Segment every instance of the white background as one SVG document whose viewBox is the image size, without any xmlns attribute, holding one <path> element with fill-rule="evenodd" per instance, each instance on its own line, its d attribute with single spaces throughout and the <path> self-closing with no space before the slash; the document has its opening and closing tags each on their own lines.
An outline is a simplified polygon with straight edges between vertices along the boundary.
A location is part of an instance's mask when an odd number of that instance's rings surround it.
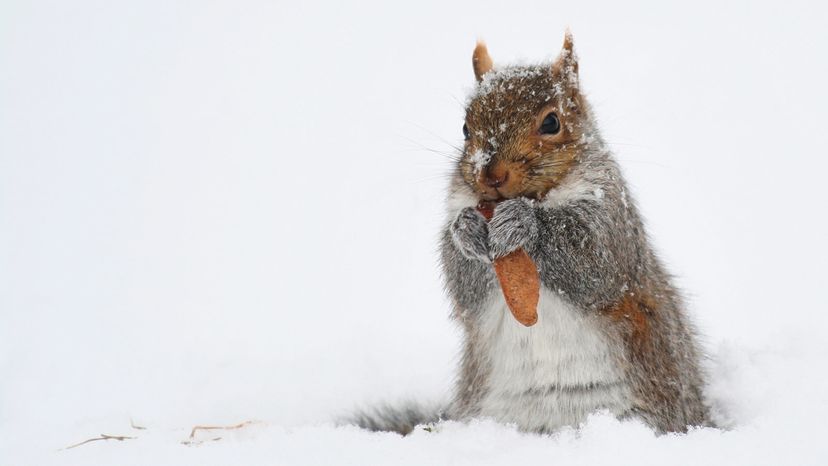
<svg viewBox="0 0 828 466">
<path fill-rule="evenodd" d="M 823 425 L 828 414 L 826 266 L 828 262 L 825 180 L 828 113 L 828 15 L 819 2 L 605 2 L 375 2 L 6 2 L 0 5 L 0 464 L 473 464 L 551 461 L 560 464 L 678 463 L 819 464 L 828 458 Z M 448 395 L 460 342 L 441 289 L 436 248 L 451 145 L 460 143 L 465 95 L 474 85 L 470 56 L 476 38 L 485 38 L 496 63 L 549 61 L 557 54 L 567 25 L 575 35 L 583 84 L 638 200 L 657 248 L 686 295 L 712 358 L 712 398 L 733 428 L 657 438 L 640 425 L 596 415 L 581 432 L 542 437 L 521 435 L 493 423 L 447 424 L 437 433 L 420 432 L 406 438 L 334 427 L 331 420 L 359 405 L 410 398 L 436 401 Z M 225 424 L 259 419 L 265 423 L 198 447 L 180 446 L 192 424 Z M 64 452 L 57 449 L 102 433 L 139 436 L 127 442 L 97 442 Z M 148 430 L 130 429 L 130 418 Z"/>
</svg>

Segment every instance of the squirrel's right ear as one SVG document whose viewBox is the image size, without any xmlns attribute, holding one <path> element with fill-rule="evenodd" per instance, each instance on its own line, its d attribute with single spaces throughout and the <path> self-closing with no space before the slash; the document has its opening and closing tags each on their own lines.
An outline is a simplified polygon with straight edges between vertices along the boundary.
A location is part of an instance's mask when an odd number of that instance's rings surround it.
<svg viewBox="0 0 828 466">
<path fill-rule="evenodd" d="M 568 28 L 565 35 L 562 49 L 558 57 L 552 66 L 552 70 L 553 74 L 564 77 L 569 82 L 577 86 L 578 80 L 578 59 L 574 49 L 574 41 L 570 30 Z"/>
<path fill-rule="evenodd" d="M 484 75 L 492 69 L 493 63 L 486 46 L 482 41 L 478 41 L 473 53 L 473 67 L 476 79 L 478 82 L 482 81 Z"/>
</svg>

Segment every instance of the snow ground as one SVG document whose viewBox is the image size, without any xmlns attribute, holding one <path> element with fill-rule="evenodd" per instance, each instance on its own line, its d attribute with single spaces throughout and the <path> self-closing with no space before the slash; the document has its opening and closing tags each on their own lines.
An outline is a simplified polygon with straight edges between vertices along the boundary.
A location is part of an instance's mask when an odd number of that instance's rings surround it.
<svg viewBox="0 0 828 466">
<path fill-rule="evenodd" d="M 822 437 L 828 417 L 826 247 L 824 124 L 828 121 L 826 8 L 817 2 L 647 3 L 528 4 L 521 9 L 487 2 L 440 3 L 121 2 L 71 2 L 4 2 L 0 7 L 0 334 L 0 465 L 97 464 L 629 464 L 826 464 L 828 447 Z M 459 341 L 441 291 L 435 252 L 448 159 L 430 150 L 447 152 L 461 139 L 462 101 L 474 82 L 469 59 L 475 37 L 485 37 L 495 61 L 549 59 L 558 51 L 566 25 L 573 28 L 585 86 L 638 199 L 658 248 L 687 295 L 711 356 L 711 396 L 728 430 L 701 429 L 687 435 L 656 437 L 641 425 L 597 414 L 581 429 L 548 437 L 525 435 L 484 420 L 467 425 L 447 423 L 405 438 L 334 426 L 331 420 L 359 405 L 404 399 L 440 400 L 449 392 Z M 195 424 L 229 425 L 250 419 L 263 421 L 198 445 L 181 445 Z M 139 437 L 60 449 L 102 433 Z"/>
</svg>

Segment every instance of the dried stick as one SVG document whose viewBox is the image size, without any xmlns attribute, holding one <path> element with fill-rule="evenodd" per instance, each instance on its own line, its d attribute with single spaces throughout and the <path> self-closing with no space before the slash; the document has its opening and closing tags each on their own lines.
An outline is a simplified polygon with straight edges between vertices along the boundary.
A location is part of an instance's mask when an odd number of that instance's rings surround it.
<svg viewBox="0 0 828 466">
<path fill-rule="evenodd" d="M 143 426 L 137 425 L 134 423 L 133 419 L 130 418 L 130 427 L 137 430 L 146 430 L 147 428 Z"/>
<path fill-rule="evenodd" d="M 99 437 L 88 439 L 84 441 L 65 447 L 64 450 L 74 448 L 91 442 L 103 440 L 115 440 L 120 441 L 134 439 L 137 437 L 123 436 L 114 436 L 105 434 L 101 434 Z"/>
<path fill-rule="evenodd" d="M 215 426 L 197 425 L 192 428 L 189 438 L 192 440 L 194 439 L 197 432 L 201 430 L 231 430 L 240 429 L 248 425 L 260 422 L 258 421 L 248 420 L 235 425 L 227 426 Z"/>
<path fill-rule="evenodd" d="M 229 426 L 216 426 L 198 425 L 193 427 L 188 440 L 180 442 L 185 445 L 197 445 L 209 441 L 216 441 L 223 440 L 221 436 L 201 441 L 195 439 L 196 433 L 201 430 L 229 430 L 240 429 L 248 425 L 255 423 L 259 423 L 260 421 L 249 420 L 238 424 Z"/>
</svg>

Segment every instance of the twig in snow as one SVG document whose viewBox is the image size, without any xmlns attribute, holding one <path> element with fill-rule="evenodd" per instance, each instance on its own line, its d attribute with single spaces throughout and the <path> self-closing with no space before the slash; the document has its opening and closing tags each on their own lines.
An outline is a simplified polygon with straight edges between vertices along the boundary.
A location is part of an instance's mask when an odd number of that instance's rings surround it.
<svg viewBox="0 0 828 466">
<path fill-rule="evenodd" d="M 115 440 L 120 441 L 134 439 L 137 437 L 123 436 L 114 436 L 105 434 L 101 434 L 99 437 L 88 439 L 84 441 L 65 447 L 64 450 L 74 448 L 91 442 L 103 440 Z"/>
<path fill-rule="evenodd" d="M 227 426 L 206 426 L 198 425 L 193 427 L 190 434 L 189 438 L 193 440 L 196 434 L 199 430 L 231 430 L 240 429 L 246 426 L 252 424 L 260 422 L 258 421 L 248 420 L 235 425 Z"/>
<path fill-rule="evenodd" d="M 146 430 L 147 428 L 143 426 L 137 425 L 134 423 L 133 419 L 130 418 L 130 427 L 137 430 Z"/>
<path fill-rule="evenodd" d="M 205 442 L 196 440 L 195 437 L 198 431 L 221 430 L 233 430 L 240 429 L 252 424 L 259 423 L 259 421 L 248 420 L 235 425 L 225 426 L 195 425 L 192 429 L 188 440 L 183 441 L 180 443 L 187 445 L 199 444 Z M 216 437 L 205 441 L 217 441 L 222 439 L 222 437 Z"/>
</svg>

